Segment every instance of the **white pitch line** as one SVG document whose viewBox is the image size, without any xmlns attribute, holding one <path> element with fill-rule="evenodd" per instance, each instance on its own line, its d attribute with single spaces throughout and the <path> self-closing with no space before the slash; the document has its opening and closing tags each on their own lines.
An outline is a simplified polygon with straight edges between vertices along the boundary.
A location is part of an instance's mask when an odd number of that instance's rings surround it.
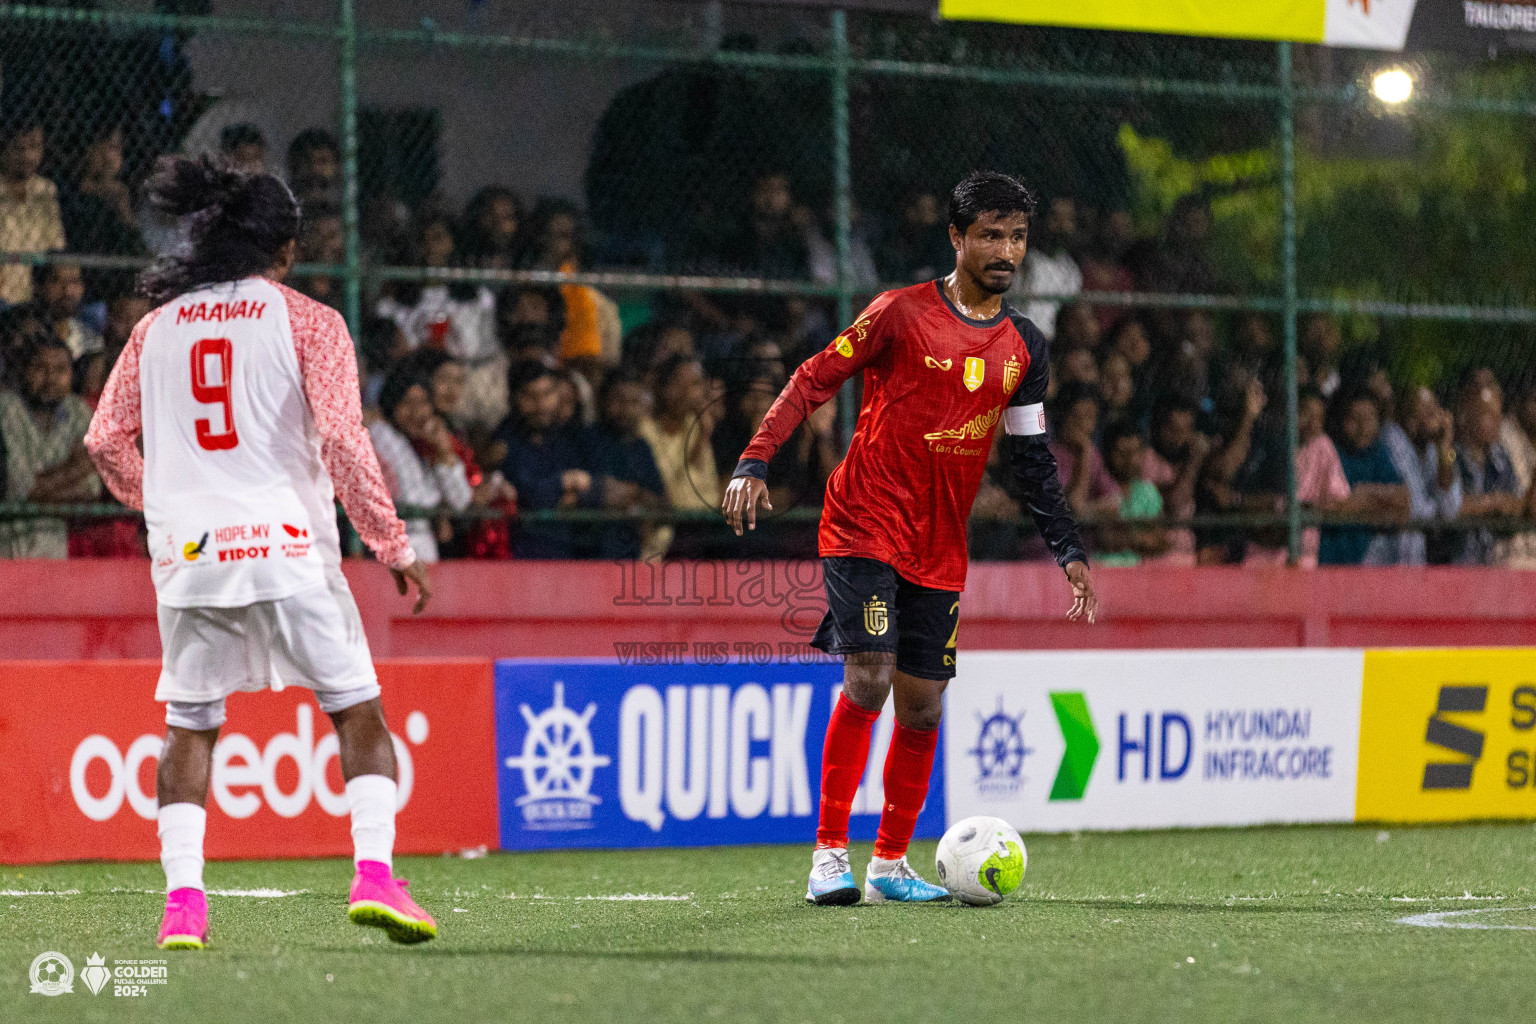
<svg viewBox="0 0 1536 1024">
<path fill-rule="evenodd" d="M 1494 913 L 1536 910 L 1536 906 L 1529 907 L 1493 907 L 1433 912 L 1408 916 L 1398 919 L 1393 923 L 1422 927 L 1480 930 L 1509 930 L 1536 931 L 1536 925 L 1519 925 L 1487 924 L 1471 921 L 1450 920 L 1477 914 L 1489 914 Z"/>
<path fill-rule="evenodd" d="M 81 892 L 77 888 L 68 890 L 0 890 L 0 896 L 9 897 L 44 896 L 63 896 L 76 895 Z"/>
<path fill-rule="evenodd" d="M 1390 897 L 1390 901 L 1411 903 L 1420 902 L 1472 901 L 1501 901 L 1507 898 L 1503 896 L 1478 896 L 1467 893 L 1457 896 L 1429 897 Z"/>
<path fill-rule="evenodd" d="M 695 898 L 692 893 L 684 895 L 636 893 L 601 895 L 585 895 L 572 897 L 550 896 L 539 894 L 520 896 L 515 893 L 509 893 L 501 897 L 509 900 L 524 899 L 553 902 L 558 901 L 602 901 L 625 902 L 686 902 Z"/>
</svg>

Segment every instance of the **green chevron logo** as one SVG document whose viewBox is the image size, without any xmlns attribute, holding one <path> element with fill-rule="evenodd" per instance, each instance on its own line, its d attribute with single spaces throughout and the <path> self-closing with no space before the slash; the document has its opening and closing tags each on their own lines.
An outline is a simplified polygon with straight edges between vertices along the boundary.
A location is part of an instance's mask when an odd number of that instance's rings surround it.
<svg viewBox="0 0 1536 1024">
<path fill-rule="evenodd" d="M 1085 793 L 1100 747 L 1084 694 L 1080 692 L 1051 692 L 1049 696 L 1065 742 L 1065 751 L 1048 799 L 1052 801 L 1061 800 L 1080 800 Z"/>
</svg>

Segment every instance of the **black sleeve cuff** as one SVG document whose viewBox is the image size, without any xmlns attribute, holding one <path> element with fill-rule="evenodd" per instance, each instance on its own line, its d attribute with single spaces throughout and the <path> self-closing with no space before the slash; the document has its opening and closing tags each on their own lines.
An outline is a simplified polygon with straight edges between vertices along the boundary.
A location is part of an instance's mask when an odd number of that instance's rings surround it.
<svg viewBox="0 0 1536 1024">
<path fill-rule="evenodd" d="M 1064 570 L 1073 561 L 1087 562 L 1087 555 L 1058 477 L 1056 464 L 1045 435 L 1007 438 L 1013 448 L 1011 460 L 1012 479 L 1005 489 L 1026 507 L 1059 566 Z"/>
<path fill-rule="evenodd" d="M 766 481 L 767 469 L 767 464 L 764 460 L 744 458 L 740 460 L 731 478 L 744 477 L 749 477 L 759 480 Z"/>
</svg>

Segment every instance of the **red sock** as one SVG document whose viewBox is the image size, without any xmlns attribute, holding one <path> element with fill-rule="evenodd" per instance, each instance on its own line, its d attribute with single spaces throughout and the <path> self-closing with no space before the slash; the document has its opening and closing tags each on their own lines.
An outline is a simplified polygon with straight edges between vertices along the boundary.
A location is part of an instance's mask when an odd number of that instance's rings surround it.
<svg viewBox="0 0 1536 1024">
<path fill-rule="evenodd" d="M 846 847 L 848 843 L 848 828 L 851 806 L 867 766 L 872 729 L 880 712 L 865 710 L 841 693 L 830 718 L 823 750 L 819 825 L 817 835 L 817 848 Z"/>
<path fill-rule="evenodd" d="M 894 730 L 884 769 L 885 804 L 881 816 L 874 853 L 875 858 L 896 859 L 905 855 L 919 815 L 927 795 L 938 738 L 938 730 L 918 730 L 905 727 L 898 722 Z"/>
</svg>

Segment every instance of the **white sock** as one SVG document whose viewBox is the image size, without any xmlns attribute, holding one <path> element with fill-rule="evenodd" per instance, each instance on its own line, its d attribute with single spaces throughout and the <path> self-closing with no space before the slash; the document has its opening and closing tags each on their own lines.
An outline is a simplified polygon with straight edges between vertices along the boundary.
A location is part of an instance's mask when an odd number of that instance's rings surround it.
<svg viewBox="0 0 1536 1024">
<path fill-rule="evenodd" d="M 158 832 L 161 844 L 161 861 L 167 880 L 167 893 L 182 888 L 205 889 L 203 878 L 204 857 L 203 853 L 206 818 L 205 808 L 187 801 L 161 806 L 158 810 Z"/>
<path fill-rule="evenodd" d="M 866 874 L 882 876 L 893 873 L 903 858 L 887 859 L 872 857 Z"/>
<path fill-rule="evenodd" d="M 371 774 L 356 777 L 346 784 L 346 792 L 351 814 L 351 829 L 354 845 L 354 863 L 369 860 L 382 862 L 392 868 L 392 851 L 395 835 L 395 820 L 397 793 L 396 781 L 380 775 Z"/>
</svg>

